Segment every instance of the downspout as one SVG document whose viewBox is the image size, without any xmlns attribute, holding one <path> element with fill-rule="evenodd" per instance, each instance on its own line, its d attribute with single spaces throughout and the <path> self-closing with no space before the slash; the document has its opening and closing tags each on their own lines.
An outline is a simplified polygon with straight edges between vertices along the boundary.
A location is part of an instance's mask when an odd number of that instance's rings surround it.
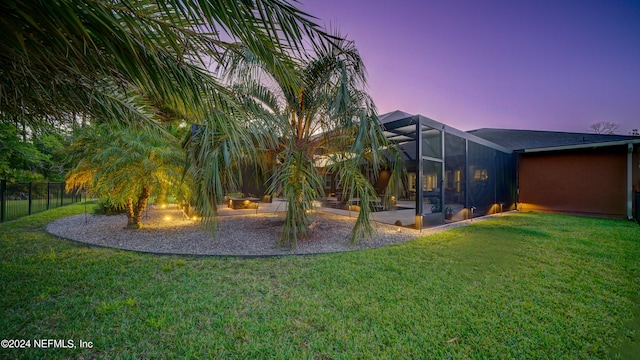
<svg viewBox="0 0 640 360">
<path fill-rule="evenodd" d="M 627 218 L 632 221 L 633 217 L 633 175 L 633 149 L 634 147 L 632 143 L 628 143 L 627 146 L 628 147 L 627 152 L 627 186 L 626 193 L 627 203 Z"/>
</svg>

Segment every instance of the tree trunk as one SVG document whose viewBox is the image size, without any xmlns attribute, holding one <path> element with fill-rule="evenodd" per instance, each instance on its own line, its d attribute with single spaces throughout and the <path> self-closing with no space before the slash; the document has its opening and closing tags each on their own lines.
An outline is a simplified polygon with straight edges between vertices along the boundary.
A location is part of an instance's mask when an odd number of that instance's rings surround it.
<svg viewBox="0 0 640 360">
<path fill-rule="evenodd" d="M 167 192 L 167 187 L 166 183 L 161 183 L 160 186 L 158 194 L 158 201 L 154 203 L 161 205 L 162 205 L 166 204 Z"/>
<path fill-rule="evenodd" d="M 129 203 L 132 199 L 128 199 L 126 204 L 128 221 L 127 228 L 134 229 L 139 229 L 143 227 L 141 221 L 143 212 L 146 208 L 146 205 L 151 193 L 151 187 L 147 186 L 143 186 L 141 191 L 135 204 Z"/>
<path fill-rule="evenodd" d="M 125 210 L 128 222 L 127 223 L 127 228 L 133 228 L 133 222 L 134 214 L 133 203 L 132 198 L 127 198 L 125 202 Z"/>
</svg>

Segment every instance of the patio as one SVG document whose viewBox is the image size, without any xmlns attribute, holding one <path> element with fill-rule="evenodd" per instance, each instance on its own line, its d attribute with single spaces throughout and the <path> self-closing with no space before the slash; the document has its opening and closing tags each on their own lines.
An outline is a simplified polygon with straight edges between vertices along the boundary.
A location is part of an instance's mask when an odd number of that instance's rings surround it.
<svg viewBox="0 0 640 360">
<path fill-rule="evenodd" d="M 406 209 L 398 210 L 378 211 L 371 213 L 370 220 L 383 224 L 396 225 L 399 220 L 403 227 L 413 227 L 415 224 L 415 202 L 402 200 L 397 202 L 397 206 Z M 274 198 L 272 203 L 262 202 L 256 208 L 250 209 L 234 209 L 224 206 L 218 208 L 218 215 L 223 216 L 249 214 L 282 213 L 286 211 L 287 207 L 287 202 L 279 198 Z M 318 212 L 331 214 L 354 218 L 358 217 L 358 211 L 353 208 L 353 210 L 338 208 L 334 208 L 327 206 L 317 206 L 313 209 Z"/>
</svg>

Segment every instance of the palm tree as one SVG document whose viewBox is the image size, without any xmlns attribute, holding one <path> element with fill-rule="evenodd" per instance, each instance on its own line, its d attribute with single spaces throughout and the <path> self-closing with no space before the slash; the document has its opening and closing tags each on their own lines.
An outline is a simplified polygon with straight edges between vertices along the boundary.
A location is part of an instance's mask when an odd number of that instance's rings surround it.
<svg viewBox="0 0 640 360">
<path fill-rule="evenodd" d="M 268 131 L 255 128 L 251 122 L 246 121 L 248 113 L 227 108 L 226 111 L 215 109 L 205 115 L 198 124 L 191 125 L 191 131 L 183 142 L 183 146 L 187 152 L 188 165 L 187 176 L 193 184 L 191 203 L 202 215 L 202 222 L 213 231 L 217 223 L 217 206 L 222 203 L 224 194 L 237 191 L 242 182 L 241 173 L 242 165 L 253 163 L 262 159 L 261 152 L 273 147 L 273 142 Z"/>
<path fill-rule="evenodd" d="M 353 43 L 345 40 L 336 40 L 317 47 L 314 55 L 300 61 L 296 66 L 302 85 L 296 88 L 289 86 L 288 80 L 266 68 L 247 51 L 241 56 L 230 56 L 231 61 L 220 69 L 233 84 L 237 95 L 247 108 L 253 109 L 252 117 L 244 123 L 254 133 L 254 138 L 244 140 L 248 147 L 232 147 L 236 164 L 253 160 L 261 154 L 275 157 L 277 164 L 270 183 L 270 192 L 280 187 L 288 206 L 280 245 L 296 246 L 298 239 L 305 237 L 312 220 L 310 212 L 313 200 L 324 196 L 323 171 L 319 170 L 317 161 L 321 156 L 331 161 L 324 171 L 336 173 L 349 200 L 358 196 L 365 205 L 378 196 L 365 174 L 361 171 L 362 167 L 370 167 L 376 172 L 384 166 L 394 169 L 390 185 L 395 187 L 400 178 L 400 168 L 396 166 L 394 149 L 386 139 L 378 122 L 373 102 L 364 90 L 366 82 L 364 65 Z M 352 242 L 371 234 L 373 229 L 369 221 L 370 206 L 362 206 L 352 232 Z M 200 140 L 196 142 L 199 150 L 192 155 L 192 164 L 205 163 L 204 159 L 222 151 L 218 143 Z M 225 182 L 214 172 L 201 172 L 204 182 Z"/>
<path fill-rule="evenodd" d="M 303 42 L 332 38 L 314 24 L 311 16 L 298 10 L 287 0 L 217 0 L 172 0 L 160 1 L 138 0 L 45 0 L 21 1 L 9 0 L 0 3 L 0 31 L 3 35 L 0 45 L 0 122 L 15 123 L 31 129 L 43 122 L 61 121 L 63 125 L 73 124 L 80 118 L 89 122 L 124 121 L 132 125 L 157 125 L 156 105 L 200 118 L 205 118 L 215 131 L 216 139 L 229 138 L 235 149 L 248 135 L 242 133 L 242 127 L 234 123 L 245 110 L 241 104 L 236 103 L 224 84 L 209 72 L 209 67 L 225 63 L 229 54 L 238 54 L 248 49 L 270 71 L 289 82 L 289 87 L 298 87 L 289 55 L 303 52 Z M 200 184 L 204 190 L 210 184 Z"/>
<path fill-rule="evenodd" d="M 67 190 L 89 187 L 103 198 L 107 197 L 115 204 L 124 206 L 128 220 L 127 228 L 141 228 L 142 213 L 146 208 L 147 202 L 155 186 L 160 188 L 179 183 L 183 173 L 184 155 L 175 138 L 164 133 L 151 131 L 137 131 L 131 128 L 116 127 L 103 124 L 84 130 L 74 143 L 71 152 L 77 163 L 67 176 L 66 182 Z"/>
<path fill-rule="evenodd" d="M 203 113 L 213 107 L 233 106 L 224 85 L 209 73 L 206 66 L 224 62 L 225 54 L 238 52 L 246 46 L 272 71 L 293 82 L 288 53 L 300 51 L 303 38 L 313 40 L 327 36 L 311 20 L 309 15 L 299 11 L 286 0 L 221 0 L 213 2 L 206 0 L 170 0 L 160 1 L 138 0 L 42 0 L 22 1 L 8 0 L 0 3 L 0 31 L 3 35 L 0 45 L 0 121 L 26 121 L 30 126 L 54 117 L 72 119 L 77 116 L 88 116 L 94 119 L 129 121 L 134 124 L 154 124 L 153 111 L 147 108 L 142 98 L 151 98 L 170 107 Z"/>
</svg>

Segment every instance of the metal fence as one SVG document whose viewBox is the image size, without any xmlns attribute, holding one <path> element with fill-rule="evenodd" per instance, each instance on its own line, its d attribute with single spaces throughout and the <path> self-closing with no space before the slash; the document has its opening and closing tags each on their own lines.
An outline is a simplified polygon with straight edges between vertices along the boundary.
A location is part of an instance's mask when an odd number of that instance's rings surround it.
<svg viewBox="0 0 640 360">
<path fill-rule="evenodd" d="M 0 222 L 8 221 L 62 206 L 72 204 L 81 200 L 81 195 L 73 193 L 65 193 L 65 186 L 64 182 L 41 182 L 19 183 L 12 183 L 5 180 L 0 180 Z"/>
</svg>

